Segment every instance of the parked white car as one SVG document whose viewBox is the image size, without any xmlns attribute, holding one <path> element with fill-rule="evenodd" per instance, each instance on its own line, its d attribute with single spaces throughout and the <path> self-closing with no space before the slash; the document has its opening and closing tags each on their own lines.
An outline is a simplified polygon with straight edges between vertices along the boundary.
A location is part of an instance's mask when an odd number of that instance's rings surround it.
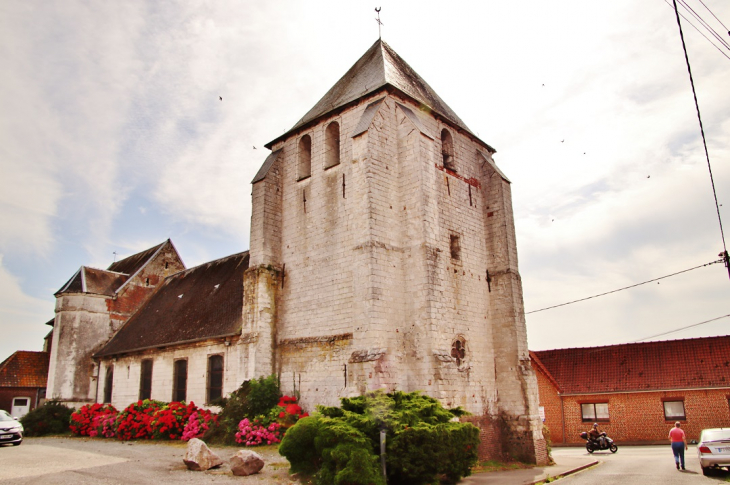
<svg viewBox="0 0 730 485">
<path fill-rule="evenodd" d="M 0 410 L 0 445 L 7 443 L 11 443 L 15 446 L 21 445 L 24 430 L 23 426 L 19 421 L 4 410 Z"/>
<path fill-rule="evenodd" d="M 707 475 L 711 468 L 726 467 L 730 468 L 730 428 L 715 428 L 711 429 L 706 429 L 701 432 L 699 442 L 697 447 L 700 464 L 704 475 Z"/>
</svg>

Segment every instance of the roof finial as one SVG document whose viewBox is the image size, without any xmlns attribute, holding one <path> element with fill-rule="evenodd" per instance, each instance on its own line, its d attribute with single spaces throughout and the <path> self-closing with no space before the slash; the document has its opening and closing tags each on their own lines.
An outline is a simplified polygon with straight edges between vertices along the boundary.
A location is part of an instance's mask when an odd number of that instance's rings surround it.
<svg viewBox="0 0 730 485">
<path fill-rule="evenodd" d="M 376 13 L 377 11 L 378 16 L 376 20 L 378 24 L 379 34 L 379 39 L 381 39 L 381 27 L 383 24 L 380 19 L 380 15 L 381 7 L 377 7 L 379 8 L 375 8 Z"/>
<path fill-rule="evenodd" d="M 114 262 L 116 262 L 116 260 L 117 252 L 115 251 L 113 251 L 114 259 L 113 263 Z"/>
</svg>

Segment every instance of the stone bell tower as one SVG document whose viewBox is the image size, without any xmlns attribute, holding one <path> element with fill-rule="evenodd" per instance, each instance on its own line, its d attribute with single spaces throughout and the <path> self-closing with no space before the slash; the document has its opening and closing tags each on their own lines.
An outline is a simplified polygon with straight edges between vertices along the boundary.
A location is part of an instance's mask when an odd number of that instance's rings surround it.
<svg viewBox="0 0 730 485">
<path fill-rule="evenodd" d="M 432 89 L 393 49 L 379 39 L 293 128 L 267 145 L 271 152 L 253 181 L 250 265 L 245 278 L 245 323 L 243 344 L 249 347 L 247 363 L 249 376 L 278 373 L 284 392 L 298 391 L 305 406 L 339 404 L 339 397 L 357 395 L 372 389 L 422 391 L 450 407 L 463 406 L 483 432 L 482 457 L 509 453 L 540 464 L 548 459 L 538 414 L 537 384 L 528 353 L 509 181 L 493 162 L 494 149 L 478 138 Z"/>
</svg>

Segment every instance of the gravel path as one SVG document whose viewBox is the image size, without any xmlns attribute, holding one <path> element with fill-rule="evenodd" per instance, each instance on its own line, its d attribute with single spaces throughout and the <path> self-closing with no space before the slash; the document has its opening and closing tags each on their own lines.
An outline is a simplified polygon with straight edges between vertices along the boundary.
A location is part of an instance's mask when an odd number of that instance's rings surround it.
<svg viewBox="0 0 730 485">
<path fill-rule="evenodd" d="M 190 472 L 183 463 L 182 458 L 186 450 L 186 442 L 167 442 L 139 441 L 127 442 L 98 438 L 50 437 L 46 438 L 26 438 L 20 446 L 0 446 L 0 483 L 78 485 L 95 484 L 126 485 L 131 484 L 183 484 L 187 483 L 204 484 L 212 483 L 219 484 L 231 483 L 250 484 L 299 484 L 289 476 L 289 465 L 286 459 L 280 456 L 275 446 L 257 447 L 251 449 L 260 454 L 266 463 L 260 473 L 247 477 L 233 476 L 227 461 L 241 448 L 215 446 L 210 448 L 226 462 L 221 467 L 203 472 Z"/>
</svg>

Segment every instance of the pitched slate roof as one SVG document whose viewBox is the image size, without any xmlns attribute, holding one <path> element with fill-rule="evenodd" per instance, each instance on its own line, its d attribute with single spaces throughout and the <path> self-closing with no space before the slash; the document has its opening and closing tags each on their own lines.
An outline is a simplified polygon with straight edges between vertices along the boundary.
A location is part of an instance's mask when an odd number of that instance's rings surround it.
<svg viewBox="0 0 730 485">
<path fill-rule="evenodd" d="M 533 352 L 557 383 L 564 394 L 602 393 L 681 389 L 730 387 L 730 336 L 636 343 L 598 347 L 561 349 Z"/>
<path fill-rule="evenodd" d="M 170 240 L 168 240 L 158 245 L 130 256 L 114 263 L 106 270 L 82 266 L 55 294 L 56 296 L 63 293 L 86 293 L 113 296 L 126 281 L 139 270 Z"/>
<path fill-rule="evenodd" d="M 131 275 L 137 272 L 165 243 L 170 239 L 158 245 L 113 263 L 106 269 L 109 271 Z"/>
<path fill-rule="evenodd" d="M 270 148 L 275 142 L 301 127 L 351 102 L 375 92 L 387 85 L 394 87 L 432 111 L 451 121 L 455 125 L 470 133 L 472 132 L 455 113 L 415 71 L 387 44 L 379 38 L 365 53 L 329 91 L 323 96 L 315 106 L 286 133 L 265 146 Z"/>
<path fill-rule="evenodd" d="M 243 273 L 248 268 L 249 252 L 243 252 L 189 269 L 168 277 L 144 306 L 135 313 L 105 347 L 95 355 L 100 356 L 110 356 L 151 348 L 168 346 L 189 342 L 240 334 L 243 320 Z"/>
<path fill-rule="evenodd" d="M 37 387 L 44 388 L 46 387 L 49 364 L 49 352 L 22 351 L 17 351 L 0 364 L 0 387 Z"/>
</svg>

